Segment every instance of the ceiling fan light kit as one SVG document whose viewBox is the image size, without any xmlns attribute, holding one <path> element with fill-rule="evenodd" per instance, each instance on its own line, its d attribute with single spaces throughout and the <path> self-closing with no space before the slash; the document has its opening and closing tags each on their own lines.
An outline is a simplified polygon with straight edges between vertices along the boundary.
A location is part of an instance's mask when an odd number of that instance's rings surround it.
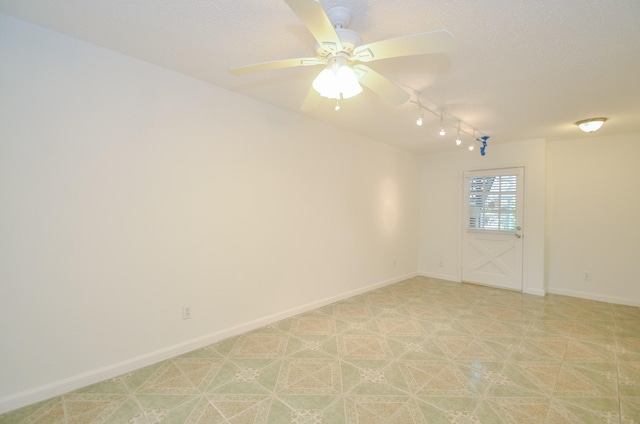
<svg viewBox="0 0 640 424">
<path fill-rule="evenodd" d="M 344 56 L 338 55 L 329 59 L 329 65 L 313 80 L 312 87 L 322 96 L 331 99 L 338 100 L 342 98 L 346 99 L 353 97 L 362 92 L 362 88 L 354 71 L 347 64 L 347 60 Z"/>
<path fill-rule="evenodd" d="M 607 119 L 608 118 L 600 117 L 598 118 L 591 118 L 583 120 L 576 122 L 576 124 L 582 131 L 587 133 L 596 131 L 603 126 Z"/>
</svg>

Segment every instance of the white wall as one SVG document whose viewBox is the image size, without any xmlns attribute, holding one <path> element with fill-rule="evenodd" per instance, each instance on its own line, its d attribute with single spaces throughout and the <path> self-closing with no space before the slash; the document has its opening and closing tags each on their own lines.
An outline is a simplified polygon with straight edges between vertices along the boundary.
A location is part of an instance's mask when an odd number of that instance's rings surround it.
<svg viewBox="0 0 640 424">
<path fill-rule="evenodd" d="M 547 245 L 548 267 L 548 292 L 625 304 L 640 306 L 640 146 L 640 134 L 600 137 L 594 134 L 580 139 L 548 142 L 548 236 Z M 589 280 L 584 279 L 585 272 L 591 276 Z"/>
<path fill-rule="evenodd" d="M 246 98 L 149 64 L 0 15 L 0 248 L 0 412 L 96 381 L 333 300 L 418 274 L 419 159 L 414 155 Z M 192 320 L 181 320 L 182 305 L 192 306 Z"/>
<path fill-rule="evenodd" d="M 542 295 L 544 291 L 544 242 L 545 218 L 545 140 L 533 140 L 492 146 L 490 139 L 486 156 L 481 156 L 477 149 L 472 153 L 463 147 L 456 151 L 427 155 L 423 157 L 421 165 L 421 175 L 420 252 L 419 269 L 421 274 L 453 281 L 461 281 L 461 246 L 463 173 L 470 170 L 491 169 L 523 166 L 525 170 L 524 205 L 525 224 L 523 244 L 523 290 L 527 293 Z"/>
</svg>

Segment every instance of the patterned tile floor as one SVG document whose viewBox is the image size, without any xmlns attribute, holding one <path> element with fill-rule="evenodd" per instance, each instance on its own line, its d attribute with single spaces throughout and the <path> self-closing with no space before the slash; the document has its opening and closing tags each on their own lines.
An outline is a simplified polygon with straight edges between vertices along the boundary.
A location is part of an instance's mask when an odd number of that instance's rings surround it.
<svg viewBox="0 0 640 424">
<path fill-rule="evenodd" d="M 417 277 L 270 325 L 107 381 L 2 415 L 0 423 L 108 423 L 343 424 L 388 424 L 567 423 L 640 423 L 640 308 L 553 295 L 544 298 L 508 291 Z"/>
</svg>

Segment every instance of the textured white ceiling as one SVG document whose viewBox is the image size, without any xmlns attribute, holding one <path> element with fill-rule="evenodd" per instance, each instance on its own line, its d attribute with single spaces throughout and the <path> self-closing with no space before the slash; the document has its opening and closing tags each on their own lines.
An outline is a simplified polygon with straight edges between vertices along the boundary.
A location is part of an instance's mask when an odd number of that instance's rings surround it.
<svg viewBox="0 0 640 424">
<path fill-rule="evenodd" d="M 353 14 L 350 28 L 359 33 L 365 43 L 420 32 L 445 29 L 453 34 L 457 44 L 449 54 L 390 59 L 371 63 L 371 67 L 412 93 L 421 91 L 421 100 L 432 108 L 443 108 L 447 116 L 454 116 L 491 137 L 489 145 L 535 138 L 556 139 L 586 137 L 572 123 L 585 117 L 604 116 L 610 118 L 598 135 L 640 132 L 640 0 L 564 0 L 560 1 L 456 0 L 320 0 L 325 9 L 337 4 L 348 6 Z M 277 59 L 314 56 L 314 39 L 283 0 L 0 0 L 0 11 L 102 46 L 298 112 L 312 81 L 321 68 L 311 67 L 278 70 L 243 76 L 230 76 L 228 68 Z M 335 113 L 332 100 L 324 100 L 316 110 L 304 114 L 370 137 L 422 153 L 455 149 L 455 129 L 450 128 L 447 137 L 437 136 L 439 119 L 427 113 L 426 126 L 416 127 L 416 106 L 410 102 L 394 107 L 366 89 L 361 95 L 343 102 L 341 111 Z"/>
</svg>

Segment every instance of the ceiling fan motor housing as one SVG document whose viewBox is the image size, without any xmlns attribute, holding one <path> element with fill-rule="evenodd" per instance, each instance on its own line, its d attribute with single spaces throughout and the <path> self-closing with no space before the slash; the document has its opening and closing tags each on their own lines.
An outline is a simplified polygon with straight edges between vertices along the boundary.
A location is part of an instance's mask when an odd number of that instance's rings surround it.
<svg viewBox="0 0 640 424">
<path fill-rule="evenodd" d="M 341 51 L 346 53 L 350 56 L 353 52 L 355 48 L 362 44 L 362 40 L 356 32 L 345 28 L 336 28 L 336 32 L 341 41 L 342 47 Z M 316 57 L 323 60 L 339 52 L 334 50 L 325 45 L 322 46 L 315 42 L 316 53 Z"/>
</svg>

